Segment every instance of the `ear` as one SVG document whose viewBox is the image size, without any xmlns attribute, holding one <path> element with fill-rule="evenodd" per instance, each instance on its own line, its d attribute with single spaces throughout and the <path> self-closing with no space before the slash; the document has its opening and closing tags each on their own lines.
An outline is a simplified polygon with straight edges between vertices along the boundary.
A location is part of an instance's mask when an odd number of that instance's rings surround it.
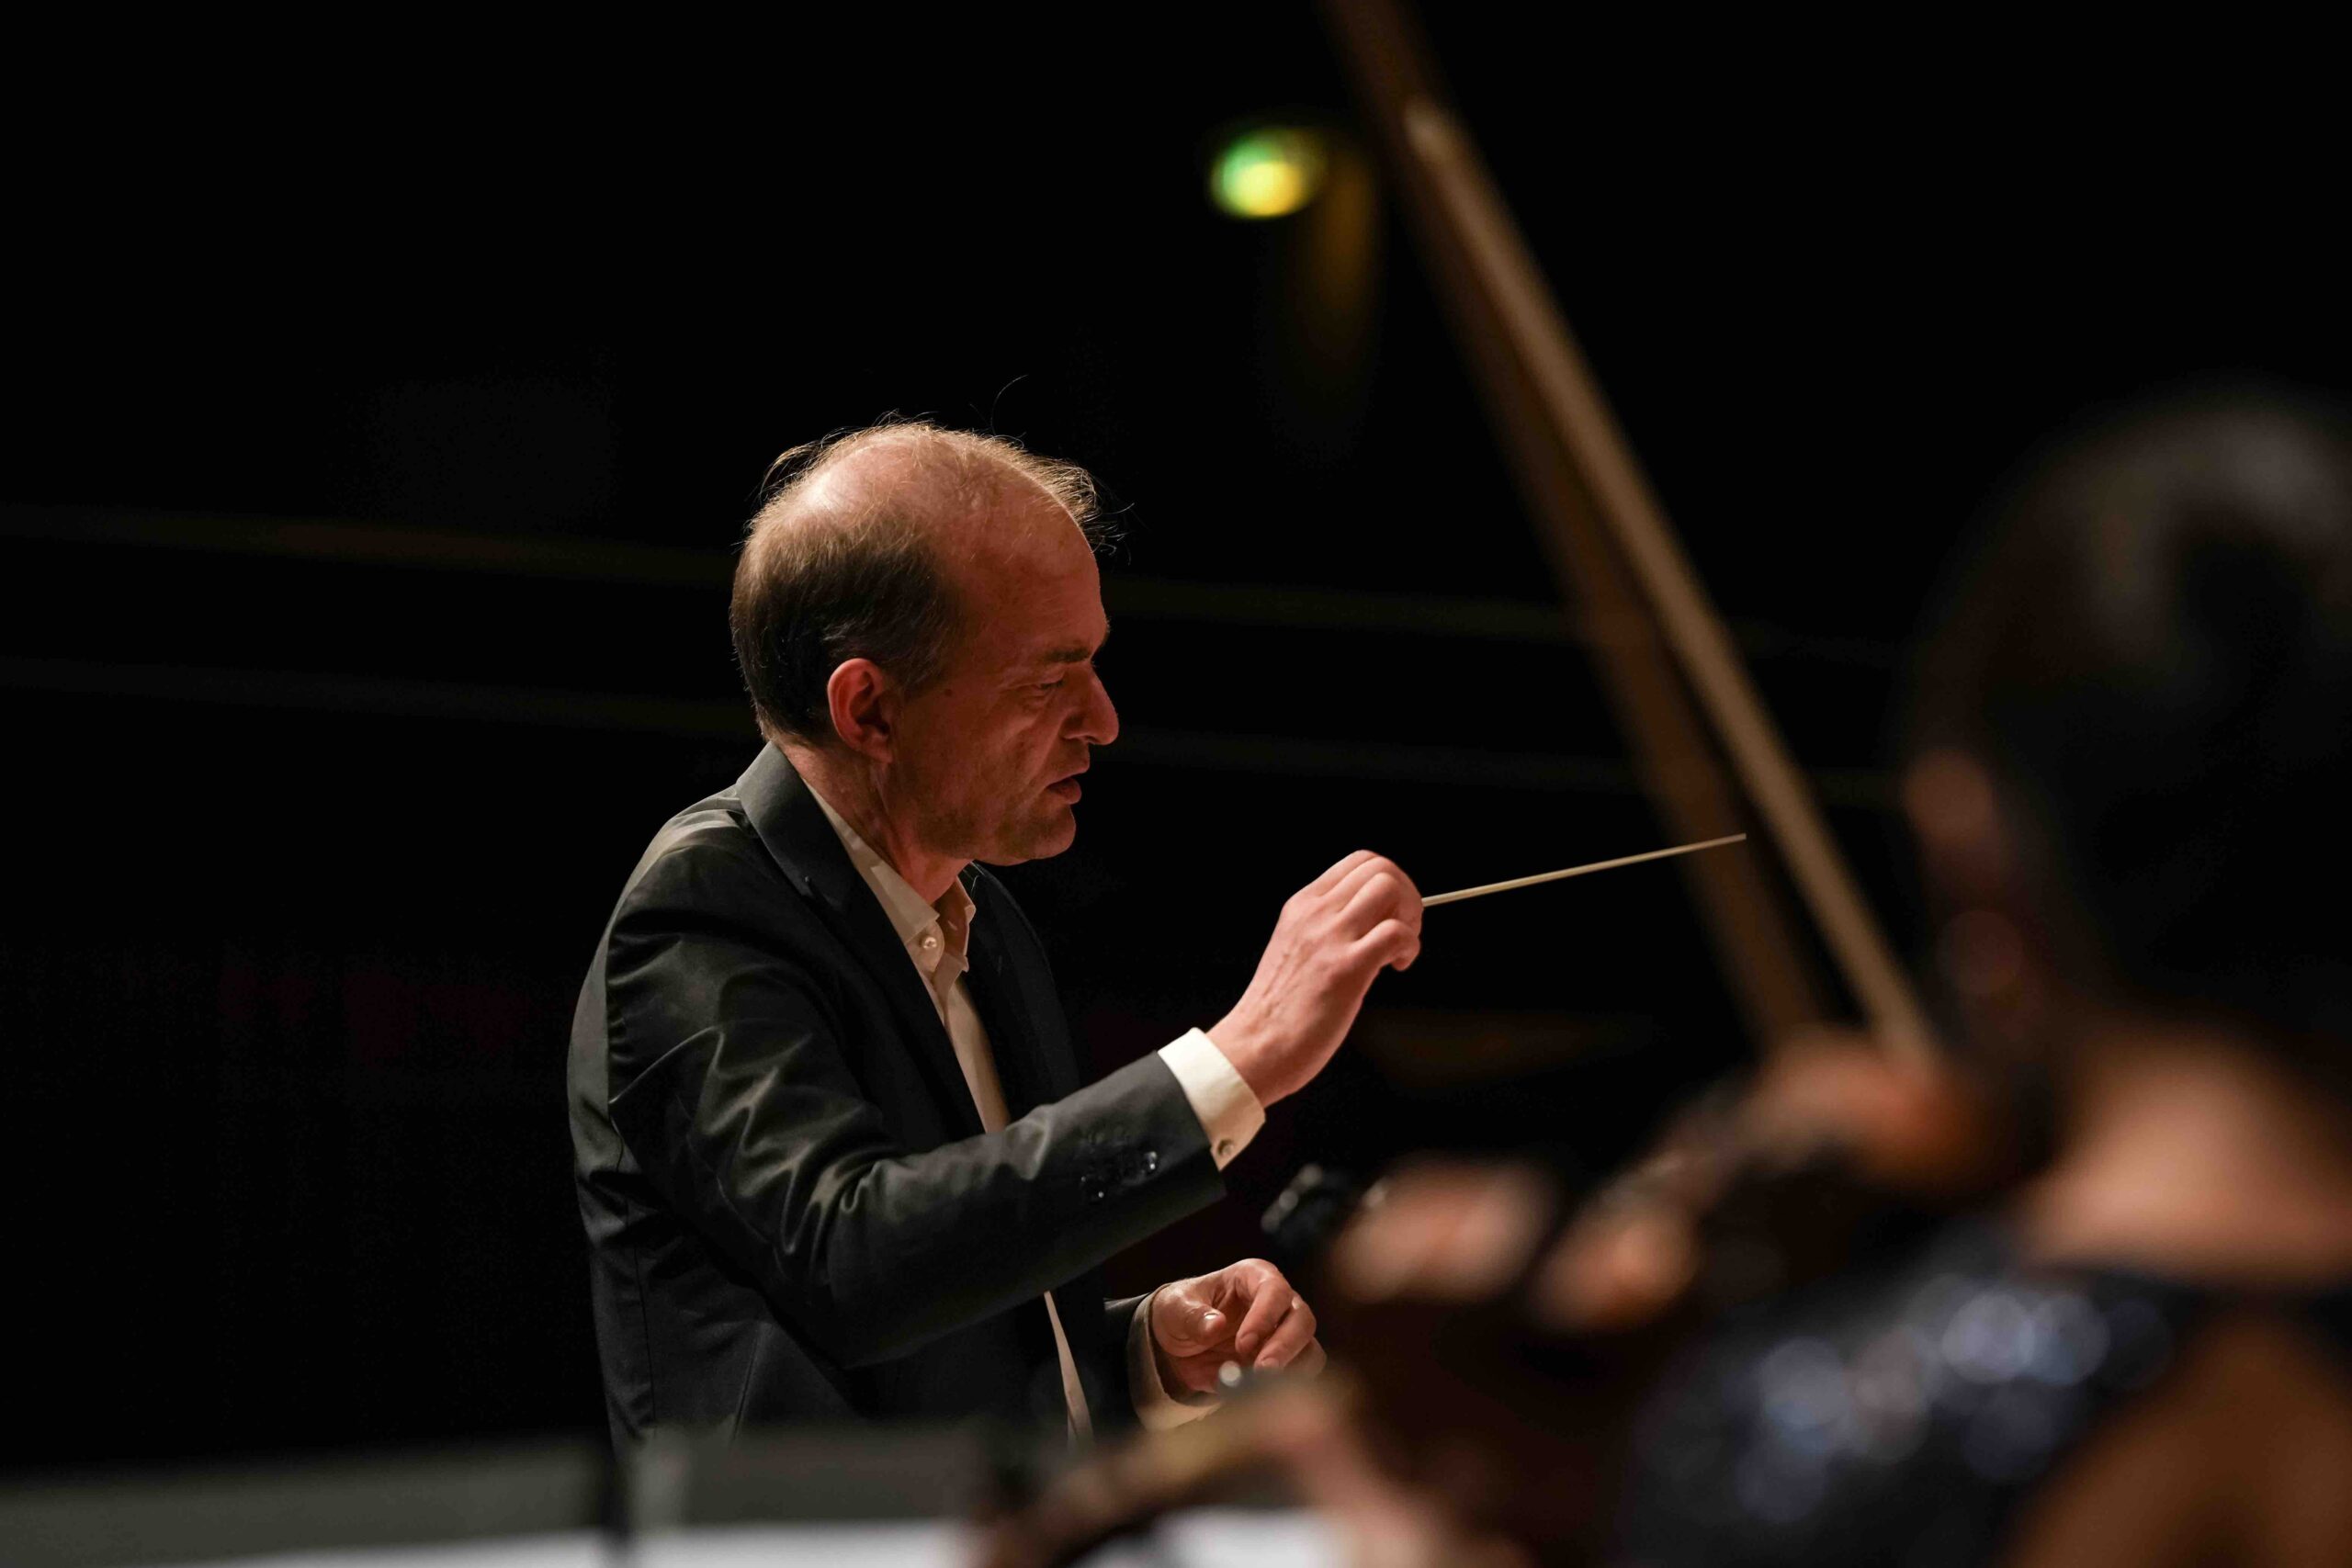
<svg viewBox="0 0 2352 1568">
<path fill-rule="evenodd" d="M 1929 752 L 1910 763 L 1902 782 L 1902 802 L 1919 847 L 1929 891 L 1951 908 L 2007 907 L 2015 902 L 2017 872 L 2012 840 L 2002 818 L 1992 775 L 1975 758 L 1948 748 Z"/>
<path fill-rule="evenodd" d="M 2008 1061 L 2028 1061 L 2048 1051 L 2047 1024 L 2052 1000 L 2062 986 L 2050 936 L 2026 887 L 2014 830 L 2005 817 L 1994 774 L 1976 759 L 1955 750 L 1928 752 L 1909 765 L 1903 782 L 1903 802 L 1919 845 L 1927 892 L 1944 922 L 1937 940 L 1937 960 L 1960 1010 L 1966 1036 Z"/>
<path fill-rule="evenodd" d="M 892 759 L 899 694 L 895 682 L 874 661 L 861 658 L 846 660 L 835 669 L 827 682 L 828 711 L 834 732 L 853 751 L 885 762 Z"/>
</svg>

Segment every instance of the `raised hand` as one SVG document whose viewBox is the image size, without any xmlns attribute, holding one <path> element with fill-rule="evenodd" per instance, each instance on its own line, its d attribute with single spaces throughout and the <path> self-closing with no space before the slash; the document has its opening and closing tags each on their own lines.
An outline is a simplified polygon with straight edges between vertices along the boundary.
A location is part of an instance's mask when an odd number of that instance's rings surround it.
<svg viewBox="0 0 2352 1568">
<path fill-rule="evenodd" d="M 1419 956 L 1422 899 L 1411 880 L 1394 863 L 1365 850 L 1346 857 L 1286 902 L 1251 982 L 1231 1012 L 1207 1032 L 1262 1104 L 1270 1105 L 1306 1086 L 1327 1063 L 1355 1020 L 1370 984 L 1383 967 L 1404 970 Z"/>
</svg>

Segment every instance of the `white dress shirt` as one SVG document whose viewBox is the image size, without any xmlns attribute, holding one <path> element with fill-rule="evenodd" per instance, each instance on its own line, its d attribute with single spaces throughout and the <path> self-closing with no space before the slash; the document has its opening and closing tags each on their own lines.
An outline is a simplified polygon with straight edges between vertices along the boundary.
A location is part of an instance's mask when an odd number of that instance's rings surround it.
<svg viewBox="0 0 2352 1568">
<path fill-rule="evenodd" d="M 934 904 L 927 903 L 812 786 L 810 792 L 899 935 L 938 1011 L 984 1129 L 992 1134 L 1008 1125 L 1009 1115 L 989 1043 L 964 981 L 975 905 L 958 880 Z M 1221 1169 L 1245 1147 L 1265 1122 L 1263 1108 L 1216 1043 L 1196 1028 L 1161 1048 L 1161 1055 L 1204 1128 L 1216 1163 Z M 1139 1419 L 1148 1428 L 1162 1429 L 1197 1418 L 1215 1407 L 1216 1400 L 1181 1401 L 1164 1386 L 1158 1373 L 1149 1328 L 1150 1299 L 1140 1304 L 1131 1324 L 1126 1358 L 1131 1398 Z M 1072 1431 L 1082 1438 L 1092 1429 L 1078 1371 L 1050 1293 L 1043 1298 L 1051 1322 Z"/>
</svg>

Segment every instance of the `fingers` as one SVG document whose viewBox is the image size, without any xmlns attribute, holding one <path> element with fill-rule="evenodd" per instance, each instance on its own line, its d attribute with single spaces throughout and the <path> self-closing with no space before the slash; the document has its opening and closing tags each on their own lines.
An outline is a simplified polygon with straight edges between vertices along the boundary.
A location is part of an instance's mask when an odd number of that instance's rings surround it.
<svg viewBox="0 0 2352 1568">
<path fill-rule="evenodd" d="M 1235 1328 L 1233 1346 L 1236 1356 L 1253 1370 L 1269 1371 L 1289 1366 L 1314 1341 L 1316 1316 L 1276 1268 L 1261 1260 L 1250 1259 L 1230 1267 L 1222 1276 L 1230 1288 L 1249 1292 L 1249 1303 Z"/>
<path fill-rule="evenodd" d="M 1335 863 L 1310 884 L 1305 891 L 1317 894 L 1328 892 L 1336 887 L 1341 880 L 1367 861 L 1377 858 L 1373 851 L 1359 849 Z"/>
<path fill-rule="evenodd" d="M 1334 924 L 1342 940 L 1352 940 L 1387 919 L 1398 920 L 1418 934 L 1422 919 L 1418 898 L 1410 894 L 1400 874 L 1382 871 L 1372 875 L 1355 886 Z"/>
<path fill-rule="evenodd" d="M 1371 856 L 1340 879 L 1331 893 L 1342 908 L 1342 920 L 1352 931 L 1366 929 L 1385 913 L 1407 919 L 1418 930 L 1421 917 L 1421 899 L 1417 888 L 1403 870 L 1384 857 Z"/>
<path fill-rule="evenodd" d="M 1396 919 L 1381 922 L 1350 945 L 1348 952 L 1351 966 L 1362 964 L 1368 977 L 1370 971 L 1384 965 L 1402 971 L 1410 967 L 1421 950 L 1419 933 Z"/>
<path fill-rule="evenodd" d="M 1365 974 L 1384 964 L 1403 971 L 1418 957 L 1423 909 L 1419 894 L 1408 877 L 1392 863 L 1374 856 L 1355 867 L 1333 892 L 1347 898 L 1335 923 L 1343 939 L 1353 941 L 1351 959 L 1364 965 Z"/>
<path fill-rule="evenodd" d="M 1774 1052 L 1736 1112 L 1746 1143 L 1792 1166 L 1825 1150 L 1838 1150 L 1874 1180 L 1905 1191 L 1959 1188 L 1987 1177 L 2000 1157 L 1999 1117 L 1965 1079 L 1944 1068 L 1909 1063 L 1860 1032 L 1823 1029 L 1794 1034 Z"/>
<path fill-rule="evenodd" d="M 1295 1294 L 1277 1274 L 1271 1288 L 1259 1290 L 1237 1326 L 1234 1342 L 1235 1354 L 1247 1365 L 1253 1366 L 1284 1317 L 1291 1312 Z"/>
<path fill-rule="evenodd" d="M 1306 1349 L 1315 1345 L 1316 1317 L 1302 1298 L 1285 1288 L 1283 1293 L 1287 1296 L 1287 1310 L 1263 1345 L 1257 1352 L 1252 1364 L 1254 1370 L 1268 1371 L 1289 1368 Z"/>
<path fill-rule="evenodd" d="M 1418 925 L 1421 897 L 1410 878 L 1392 861 L 1369 850 L 1357 851 L 1333 865 L 1302 893 L 1328 906 L 1346 909 L 1368 883 L 1385 883 L 1400 913 L 1408 909 Z"/>
<path fill-rule="evenodd" d="M 1579 1217 L 1536 1269 L 1530 1294 L 1532 1315 L 1548 1326 L 1565 1332 L 1625 1330 L 1653 1320 L 1683 1293 L 1697 1273 L 1701 1258 L 1691 1217 L 1663 1202 L 1640 1202 Z"/>
<path fill-rule="evenodd" d="M 1383 1182 L 1384 1195 L 1378 1205 L 1368 1205 L 1336 1242 L 1331 1258 L 1333 1284 L 1349 1299 L 1369 1303 L 1395 1299 L 1468 1303 L 1496 1299 L 1520 1276 L 1547 1233 L 1558 1201 L 1550 1182 L 1531 1166 L 1463 1161 L 1421 1161 L 1396 1171 Z"/>
<path fill-rule="evenodd" d="M 1385 964 L 1401 970 L 1408 966 L 1418 953 L 1422 911 L 1421 897 L 1409 877 L 1394 863 L 1370 851 L 1357 851 L 1335 863 L 1286 907 L 1286 919 L 1309 921 L 1308 931 L 1319 927 L 1322 941 L 1335 937 L 1341 944 L 1356 942 L 1393 921 L 1405 934 L 1383 933 L 1380 941 L 1352 956 L 1366 961 L 1367 971 Z"/>
</svg>

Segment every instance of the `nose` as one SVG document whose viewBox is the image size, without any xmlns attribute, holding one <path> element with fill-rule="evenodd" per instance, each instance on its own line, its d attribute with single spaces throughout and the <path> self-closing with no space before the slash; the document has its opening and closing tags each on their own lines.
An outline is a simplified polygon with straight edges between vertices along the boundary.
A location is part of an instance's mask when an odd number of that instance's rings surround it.
<svg viewBox="0 0 2352 1568">
<path fill-rule="evenodd" d="M 1085 740 L 1093 745 L 1108 745 L 1115 739 L 1119 731 L 1119 722 L 1115 708 L 1098 672 L 1090 667 L 1084 672 L 1085 692 L 1078 715 L 1078 728 L 1073 738 Z"/>
</svg>

